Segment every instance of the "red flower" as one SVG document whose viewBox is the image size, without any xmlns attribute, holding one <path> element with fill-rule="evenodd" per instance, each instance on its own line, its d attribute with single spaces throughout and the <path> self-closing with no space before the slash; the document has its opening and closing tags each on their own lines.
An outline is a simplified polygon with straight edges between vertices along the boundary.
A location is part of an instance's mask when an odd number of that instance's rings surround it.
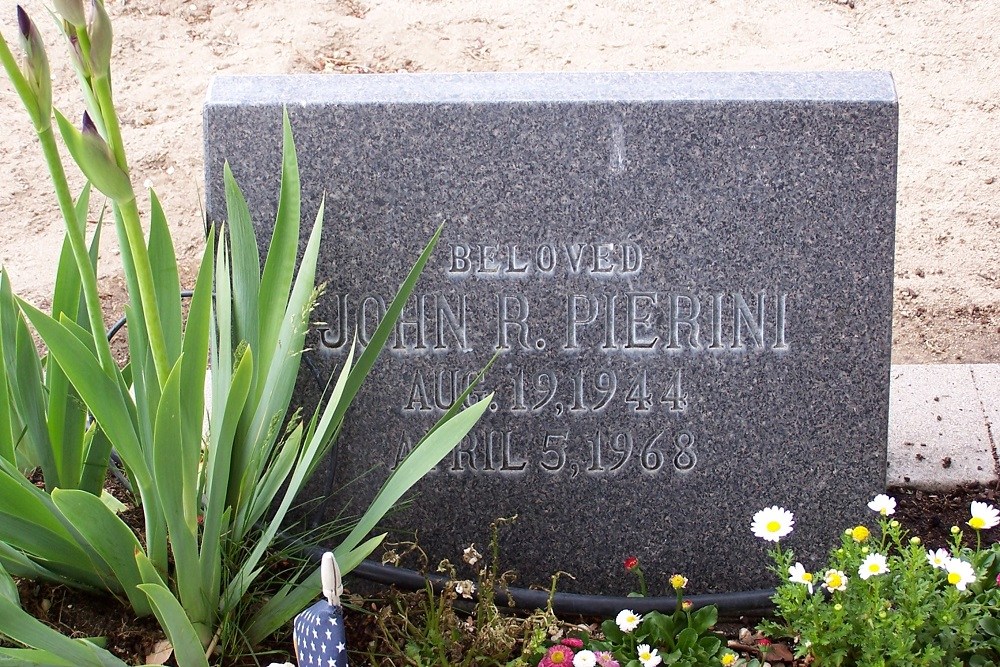
<svg viewBox="0 0 1000 667">
<path fill-rule="evenodd" d="M 538 667 L 571 667 L 575 655 L 573 650 L 566 646 L 560 645 L 556 645 L 549 648 L 547 652 L 540 662 Z"/>
<path fill-rule="evenodd" d="M 576 638 L 568 637 L 561 640 L 561 644 L 569 647 L 578 650 L 583 648 L 584 644 L 583 640 Z"/>
<path fill-rule="evenodd" d="M 630 571 L 639 566 L 638 558 L 634 556 L 629 556 L 624 561 L 624 566 L 627 571 Z"/>
<path fill-rule="evenodd" d="M 772 644 L 771 640 L 765 637 L 763 637 L 759 639 L 758 638 L 757 643 L 759 646 L 768 647 Z"/>
</svg>

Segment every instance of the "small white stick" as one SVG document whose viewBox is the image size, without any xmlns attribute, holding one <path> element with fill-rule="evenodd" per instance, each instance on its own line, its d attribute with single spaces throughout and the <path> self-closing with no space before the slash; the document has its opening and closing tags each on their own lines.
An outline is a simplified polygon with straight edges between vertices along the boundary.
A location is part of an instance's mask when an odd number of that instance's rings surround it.
<svg viewBox="0 0 1000 667">
<path fill-rule="evenodd" d="M 343 588 L 340 569 L 332 552 L 324 552 L 321 564 L 321 576 L 324 596 L 332 606 L 340 606 L 340 596 L 343 592 Z"/>
</svg>

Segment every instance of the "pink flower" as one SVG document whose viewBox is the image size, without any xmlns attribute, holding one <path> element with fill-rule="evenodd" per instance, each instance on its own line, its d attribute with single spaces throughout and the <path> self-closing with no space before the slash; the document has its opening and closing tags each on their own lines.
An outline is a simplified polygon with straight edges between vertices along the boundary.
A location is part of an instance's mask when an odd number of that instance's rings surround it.
<svg viewBox="0 0 1000 667">
<path fill-rule="evenodd" d="M 998 574 L 997 577 L 996 582 L 998 587 L 1000 587 L 1000 574 Z"/>
<path fill-rule="evenodd" d="M 601 667 L 620 667 L 619 663 L 610 652 L 596 652 L 597 664 Z"/>
<path fill-rule="evenodd" d="M 574 655 L 574 651 L 569 647 L 560 644 L 550 647 L 540 662 L 538 667 L 571 667 Z"/>
<path fill-rule="evenodd" d="M 576 638 L 568 637 L 561 640 L 561 644 L 577 650 L 583 648 L 584 644 L 583 640 Z"/>
</svg>

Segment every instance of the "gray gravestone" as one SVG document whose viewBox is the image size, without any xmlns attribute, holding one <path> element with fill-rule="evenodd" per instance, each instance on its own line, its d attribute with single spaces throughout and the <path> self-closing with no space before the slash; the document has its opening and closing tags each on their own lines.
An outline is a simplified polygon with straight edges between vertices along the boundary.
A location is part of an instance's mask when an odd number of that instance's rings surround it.
<svg viewBox="0 0 1000 667">
<path fill-rule="evenodd" d="M 557 569 L 577 575 L 560 590 L 621 595 L 636 587 L 620 564 L 627 555 L 638 555 L 655 589 L 663 591 L 672 572 L 688 575 L 693 591 L 745 590 L 773 585 L 763 546 L 748 529 L 754 511 L 776 503 L 796 513 L 796 529 L 787 542 L 814 568 L 844 527 L 870 516 L 864 504 L 884 488 L 890 356 L 898 104 L 888 73 L 742 74 L 646 74 L 506 74 L 250 77 L 216 78 L 204 113 L 209 219 L 223 220 L 222 163 L 226 159 L 243 186 L 259 229 L 274 217 L 278 187 L 281 107 L 287 104 L 296 138 L 305 195 L 303 219 L 310 223 L 324 191 L 328 199 L 320 279 L 328 285 L 314 318 L 328 323 L 308 338 L 324 371 L 342 360 L 355 330 L 363 343 L 434 228 L 445 223 L 443 237 L 386 352 L 350 413 L 336 460 L 336 485 L 374 471 L 331 500 L 330 508 L 359 512 L 400 455 L 405 454 L 498 348 L 504 352 L 485 383 L 497 392 L 493 407 L 473 433 L 420 485 L 414 505 L 392 518 L 391 525 L 414 532 L 432 560 L 460 560 L 462 548 L 476 541 L 482 550 L 493 518 L 519 515 L 502 542 L 502 567 L 518 570 L 520 584 L 545 584 Z M 326 494 L 330 468 L 319 471 L 311 493 Z"/>
</svg>

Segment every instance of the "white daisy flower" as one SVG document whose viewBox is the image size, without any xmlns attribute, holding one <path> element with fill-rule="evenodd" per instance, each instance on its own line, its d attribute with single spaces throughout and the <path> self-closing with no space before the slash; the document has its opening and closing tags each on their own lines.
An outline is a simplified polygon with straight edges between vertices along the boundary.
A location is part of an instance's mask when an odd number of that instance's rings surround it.
<svg viewBox="0 0 1000 667">
<path fill-rule="evenodd" d="M 574 655 L 573 662 L 573 667 L 595 667 L 597 663 L 596 654 L 589 650 L 581 650 Z"/>
<path fill-rule="evenodd" d="M 896 507 L 896 501 L 895 499 L 884 494 L 877 494 L 873 500 L 868 503 L 868 507 L 872 510 L 884 516 L 886 516 L 894 514 Z"/>
<path fill-rule="evenodd" d="M 826 572 L 824 576 L 824 582 L 823 586 L 832 592 L 835 591 L 842 591 L 846 589 L 848 579 L 843 571 L 832 569 Z"/>
<path fill-rule="evenodd" d="M 968 522 L 968 525 L 977 530 L 988 529 L 992 528 L 1000 524 L 1000 513 L 996 508 L 989 504 L 977 501 L 971 502 L 971 518 Z"/>
<path fill-rule="evenodd" d="M 800 583 L 806 585 L 809 593 L 811 596 L 813 594 L 814 590 L 813 582 L 814 578 L 812 573 L 806 571 L 804 567 L 800 562 L 796 562 L 793 566 L 789 567 L 789 581 L 795 583 Z"/>
<path fill-rule="evenodd" d="M 658 654 L 658 649 L 651 649 L 648 644 L 640 644 L 637 649 L 637 657 L 644 667 L 655 667 L 661 663 L 662 659 Z"/>
<path fill-rule="evenodd" d="M 642 616 L 637 614 L 633 611 L 628 609 L 624 609 L 616 616 L 616 623 L 622 632 L 631 632 L 638 627 L 642 620 Z"/>
<path fill-rule="evenodd" d="M 948 582 L 956 586 L 959 591 L 965 591 L 968 584 L 976 582 L 976 572 L 971 564 L 957 558 L 953 558 L 948 561 L 946 568 L 948 575 Z"/>
<path fill-rule="evenodd" d="M 950 552 L 944 548 L 940 548 L 935 551 L 928 549 L 927 560 L 932 567 L 940 569 L 946 569 L 948 561 L 952 559 Z"/>
<path fill-rule="evenodd" d="M 776 505 L 759 511 L 754 515 L 751 528 L 755 536 L 773 542 L 777 542 L 792 531 L 794 520 L 792 513 Z"/>
<path fill-rule="evenodd" d="M 865 559 L 859 568 L 858 575 L 862 580 L 866 580 L 872 576 L 883 574 L 889 570 L 885 556 L 877 553 L 871 553 Z"/>
</svg>

